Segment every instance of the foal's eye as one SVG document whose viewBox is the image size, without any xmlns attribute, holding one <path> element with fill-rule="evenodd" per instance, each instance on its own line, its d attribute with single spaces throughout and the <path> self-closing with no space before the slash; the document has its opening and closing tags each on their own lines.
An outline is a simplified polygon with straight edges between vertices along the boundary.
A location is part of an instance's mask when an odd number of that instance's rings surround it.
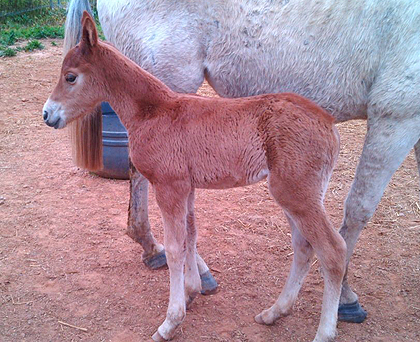
<svg viewBox="0 0 420 342">
<path fill-rule="evenodd" d="M 69 84 L 74 84 L 76 80 L 77 76 L 73 74 L 70 73 L 66 75 L 65 78 L 66 82 L 71 83 Z"/>
</svg>

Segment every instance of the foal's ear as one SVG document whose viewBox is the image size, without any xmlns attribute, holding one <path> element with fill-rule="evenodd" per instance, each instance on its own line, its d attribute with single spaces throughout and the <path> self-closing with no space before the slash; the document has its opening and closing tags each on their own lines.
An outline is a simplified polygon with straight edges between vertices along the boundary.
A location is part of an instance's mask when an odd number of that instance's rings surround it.
<svg viewBox="0 0 420 342">
<path fill-rule="evenodd" d="M 82 41 L 88 45 L 89 47 L 93 47 L 97 45 L 98 41 L 98 35 L 96 27 L 94 20 L 91 16 L 87 11 L 83 11 L 82 24 L 83 28 L 82 35 Z"/>
</svg>

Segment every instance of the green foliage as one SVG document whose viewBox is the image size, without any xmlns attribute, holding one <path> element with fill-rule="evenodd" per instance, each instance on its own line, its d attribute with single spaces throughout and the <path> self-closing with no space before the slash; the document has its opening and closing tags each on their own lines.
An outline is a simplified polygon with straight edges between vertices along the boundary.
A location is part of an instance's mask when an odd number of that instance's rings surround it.
<svg viewBox="0 0 420 342">
<path fill-rule="evenodd" d="M 28 39 L 56 38 L 64 38 L 64 29 L 65 28 L 61 27 L 38 26 L 26 28 L 25 27 L 3 31 L 1 31 L 0 36 L 0 44 L 7 46 L 13 45 L 19 39 L 27 40 Z"/>
<path fill-rule="evenodd" d="M 24 48 L 25 51 L 29 51 L 38 50 L 44 49 L 44 47 L 41 43 L 40 41 L 36 40 L 31 40 Z"/>
<path fill-rule="evenodd" d="M 52 9 L 48 8 L 44 8 L 39 10 L 33 11 L 11 16 L 0 17 L 0 29 L 7 29 L 19 27 L 24 26 L 28 27 L 37 25 L 44 26 L 60 26 L 64 24 L 65 18 L 65 8 L 60 8 L 59 7 Z M 0 0 L 0 4 L 3 0 Z M 31 7 L 26 8 L 30 9 Z"/>
<path fill-rule="evenodd" d="M 31 51 L 44 48 L 44 46 L 37 40 L 45 38 L 64 38 L 65 9 L 57 9 L 53 10 L 47 9 L 11 17 L 3 18 L 4 20 L 0 21 L 0 57 L 8 57 L 15 56 L 18 51 Z M 22 48 L 17 48 L 13 46 L 20 41 L 24 41 L 26 40 L 30 40 L 28 44 Z M 0 5 L 3 0 L 0 0 Z"/>
<path fill-rule="evenodd" d="M 64 38 L 64 28 L 60 26 L 61 27 L 45 26 L 36 26 L 34 27 L 23 30 L 22 29 L 22 33 L 26 39 L 32 38 L 36 39 L 49 38 Z"/>
<path fill-rule="evenodd" d="M 32 51 L 35 49 L 43 49 L 42 44 L 37 40 L 45 38 L 64 38 L 64 26 L 66 15 L 65 6 L 61 7 L 55 7 L 54 9 L 46 8 L 17 15 L 5 17 L 0 17 L 0 57 L 8 57 L 16 55 L 16 51 Z M 49 1 L 37 0 L 17 0 L 12 2 L 8 0 L 0 0 L 0 10 L 13 12 L 32 8 L 41 5 L 49 4 Z M 91 1 L 97 24 L 100 37 L 104 39 L 97 17 L 96 7 L 94 5 L 96 1 Z M 29 39 L 31 41 L 23 48 L 15 47 L 15 44 Z M 65 5 L 66 1 L 61 1 L 61 5 Z M 53 45 L 56 43 L 50 43 Z"/>
<path fill-rule="evenodd" d="M 16 53 L 16 49 L 8 48 L 4 49 L 4 50 L 0 48 L 0 57 L 11 57 L 16 56 L 17 52 Z"/>
<path fill-rule="evenodd" d="M 62 38 L 64 35 L 65 9 L 61 8 L 55 9 L 44 9 L 42 10 L 9 17 L 0 18 L 0 44 L 7 45 L 11 45 L 15 42 L 8 42 L 8 36 L 12 35 L 16 39 L 31 39 L 54 38 Z M 0 0 L 1 4 L 4 0 Z"/>
<path fill-rule="evenodd" d="M 16 35 L 14 31 L 10 31 L 8 32 L 2 33 L 0 37 L 0 43 L 4 45 L 9 46 L 15 44 L 16 40 Z"/>
</svg>

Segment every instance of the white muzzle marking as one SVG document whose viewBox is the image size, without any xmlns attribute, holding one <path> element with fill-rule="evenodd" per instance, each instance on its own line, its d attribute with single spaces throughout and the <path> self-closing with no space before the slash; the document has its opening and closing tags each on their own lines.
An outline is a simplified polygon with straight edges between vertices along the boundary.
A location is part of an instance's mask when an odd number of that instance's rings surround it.
<svg viewBox="0 0 420 342">
<path fill-rule="evenodd" d="M 43 108 L 43 117 L 44 121 L 48 126 L 53 127 L 56 129 L 60 129 L 65 127 L 66 125 L 66 118 L 61 104 L 50 99 L 48 99 L 45 104 Z"/>
</svg>

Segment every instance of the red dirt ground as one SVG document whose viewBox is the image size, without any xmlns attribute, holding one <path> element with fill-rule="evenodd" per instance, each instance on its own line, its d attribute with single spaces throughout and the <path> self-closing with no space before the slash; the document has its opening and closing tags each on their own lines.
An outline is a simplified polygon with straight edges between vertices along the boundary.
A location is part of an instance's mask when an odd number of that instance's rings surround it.
<svg viewBox="0 0 420 342">
<path fill-rule="evenodd" d="M 50 41 L 44 41 L 45 50 L 0 60 L 0 341 L 105 341 L 120 342 L 147 341 L 164 318 L 168 300 L 168 270 L 150 271 L 141 262 L 142 248 L 125 235 L 128 200 L 128 181 L 103 179 L 73 166 L 66 131 L 53 130 L 44 124 L 41 117 L 41 109 L 58 76 L 61 58 L 61 40 L 55 48 Z M 254 186 L 224 191 L 198 191 L 196 209 L 199 232 L 199 250 L 211 268 L 220 285 L 220 291 L 212 296 L 197 298 L 176 335 L 175 341 L 310 341 L 315 335 L 319 319 L 323 285 L 317 262 L 312 268 L 292 314 L 269 327 L 256 324 L 253 317 L 277 298 L 288 272 L 291 260 L 290 234 L 285 218 L 268 194 L 266 182 Z M 338 341 L 420 341 L 420 236 L 419 181 L 414 157 L 411 153 L 392 180 L 374 216 L 361 236 L 351 263 L 350 279 L 369 315 L 365 323 L 357 325 L 338 322 Z M 342 150 L 326 199 L 327 209 L 335 226 L 339 227 L 342 218 L 343 202 L 351 183 L 366 127 L 363 120 L 339 125 L 342 141 Z M 162 227 L 159 213 L 151 191 L 150 217 L 155 234 L 162 242 Z M 201 90 L 211 96 L 208 85 Z M 59 322 L 71 324 L 79 328 L 67 326 Z"/>
</svg>

